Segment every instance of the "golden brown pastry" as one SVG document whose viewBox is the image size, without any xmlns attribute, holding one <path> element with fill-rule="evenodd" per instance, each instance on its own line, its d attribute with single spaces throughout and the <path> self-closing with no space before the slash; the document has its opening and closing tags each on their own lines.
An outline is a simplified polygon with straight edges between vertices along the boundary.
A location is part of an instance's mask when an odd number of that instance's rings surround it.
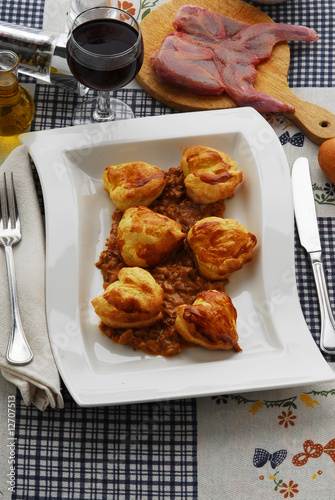
<svg viewBox="0 0 335 500">
<path fill-rule="evenodd" d="M 165 186 L 165 172 L 159 168 L 144 162 L 139 161 L 109 166 L 105 169 L 103 174 L 104 188 L 109 194 L 116 206 L 121 211 L 125 211 L 127 208 L 139 205 L 148 206 L 161 194 Z"/>
<path fill-rule="evenodd" d="M 202 204 L 206 204 L 213 203 L 219 200 L 225 199 L 233 196 L 236 186 L 243 181 L 243 173 L 239 171 L 235 162 L 226 154 L 213 148 L 199 145 L 189 147 L 184 150 L 181 165 L 185 177 L 184 184 L 185 182 L 187 196 L 197 203 Z"/>
<path fill-rule="evenodd" d="M 192 305 L 180 305 L 177 310 L 177 314 L 175 326 L 179 334 L 186 340 L 200 345 L 211 350 L 227 350 L 234 349 L 236 352 L 241 350 L 238 344 L 238 335 L 236 329 L 237 312 L 230 298 L 226 293 L 215 290 L 201 291 Z"/>
<path fill-rule="evenodd" d="M 119 223 L 117 234 L 117 242 L 122 257 L 125 263 L 130 266 L 149 267 L 156 265 L 163 261 L 173 250 L 179 247 L 185 238 L 185 234 L 182 232 L 180 224 L 173 220 L 165 216 L 156 213 L 147 207 L 140 206 L 130 208 L 125 211 Z"/>
<path fill-rule="evenodd" d="M 187 239 L 189 245 L 193 251 L 197 262 L 200 274 L 206 278 L 213 280 L 221 280 L 228 277 L 230 274 L 239 269 L 246 263 L 252 259 L 252 250 L 255 246 L 257 242 L 256 236 L 249 232 L 247 228 L 235 220 L 227 218 L 223 219 L 219 217 L 207 217 L 197 222 L 188 232 Z"/>
<path fill-rule="evenodd" d="M 104 324 L 112 328 L 139 328 L 149 326 L 159 321 L 163 317 L 161 312 L 163 297 L 163 289 L 156 282 L 149 272 L 143 269 L 134 267 L 129 269 L 125 267 L 120 270 L 118 274 L 118 280 L 107 287 L 103 294 L 93 299 L 92 304 L 96 313 Z"/>
</svg>

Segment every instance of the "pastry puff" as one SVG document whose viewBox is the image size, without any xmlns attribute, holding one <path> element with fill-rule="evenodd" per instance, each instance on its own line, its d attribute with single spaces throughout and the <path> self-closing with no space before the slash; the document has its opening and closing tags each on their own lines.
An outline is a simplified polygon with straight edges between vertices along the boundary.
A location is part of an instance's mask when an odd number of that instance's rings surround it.
<svg viewBox="0 0 335 500">
<path fill-rule="evenodd" d="M 221 280 L 227 278 L 230 274 L 239 269 L 246 263 L 252 259 L 252 250 L 255 246 L 257 242 L 256 236 L 249 232 L 247 228 L 235 220 L 227 218 L 223 219 L 219 217 L 207 217 L 197 222 L 189 231 L 187 237 L 187 242 L 193 251 L 198 265 L 199 271 L 202 276 L 211 280 Z"/>
<path fill-rule="evenodd" d="M 226 154 L 213 148 L 199 145 L 186 148 L 183 153 L 181 164 L 185 178 L 184 180 L 187 196 L 197 203 L 202 204 L 209 204 L 232 196 L 238 184 L 242 182 L 243 178 L 243 173 L 239 171 L 235 162 Z"/>
<path fill-rule="evenodd" d="M 114 165 L 106 167 L 103 174 L 104 188 L 109 194 L 116 206 L 120 211 L 124 211 L 130 207 L 139 205 L 148 206 L 161 194 L 165 186 L 165 172 L 159 168 L 144 162 L 139 161 Z"/>
<path fill-rule="evenodd" d="M 149 326 L 159 321 L 163 317 L 161 312 L 163 297 L 163 290 L 147 270 L 135 267 L 131 268 L 124 267 L 118 272 L 118 280 L 107 287 L 103 294 L 93 299 L 92 304 L 96 313 L 104 324 L 112 328 L 139 328 Z"/>
<path fill-rule="evenodd" d="M 180 224 L 173 220 L 165 216 L 159 214 L 146 207 L 140 206 L 130 208 L 125 211 L 119 223 L 117 233 L 117 243 L 124 262 L 130 266 L 149 267 L 154 266 L 161 262 L 175 249 L 180 246 L 186 235 L 182 232 Z"/>
<path fill-rule="evenodd" d="M 237 313 L 231 299 L 226 293 L 215 290 L 201 291 L 192 305 L 180 305 L 177 310 L 177 314 L 175 326 L 179 334 L 186 340 L 200 345 L 211 350 L 227 350 L 234 349 L 236 352 L 241 350 L 238 344 L 238 335 L 236 329 L 236 325 Z"/>
</svg>

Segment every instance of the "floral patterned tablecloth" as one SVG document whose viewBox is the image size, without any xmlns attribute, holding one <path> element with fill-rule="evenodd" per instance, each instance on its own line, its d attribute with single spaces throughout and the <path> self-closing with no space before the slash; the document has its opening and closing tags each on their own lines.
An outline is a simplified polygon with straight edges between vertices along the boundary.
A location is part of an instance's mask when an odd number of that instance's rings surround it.
<svg viewBox="0 0 335 500">
<path fill-rule="evenodd" d="M 0 499 L 44 499 L 191 500 L 265 500 L 287 498 L 306 500 L 335 500 L 334 482 L 335 478 L 335 384 L 226 395 L 220 394 L 211 397 L 104 408 L 79 408 L 64 387 L 65 410 L 48 409 L 42 413 L 34 407 L 26 407 L 13 387 L 1 380 L 0 389 L 1 438 Z M 289 83 L 299 97 L 327 108 L 335 113 L 333 21 L 335 8 L 331 0 L 290 0 L 271 6 L 255 5 L 267 12 L 275 21 L 309 25 L 322 35 L 320 45 L 309 48 L 292 43 Z M 312 143 L 288 120 L 281 115 L 267 114 L 266 118 L 275 130 L 287 156 L 289 167 L 299 155 L 309 157 L 331 301 L 334 306 L 335 286 L 334 274 L 335 248 L 334 185 L 322 174 L 317 161 L 318 146 Z M 0 5 L 0 19 L 60 32 L 65 29 L 68 0 L 8 0 Z M 34 95 L 36 114 L 32 130 L 70 126 L 72 111 L 79 98 L 62 90 L 23 79 Z M 299 294 L 306 321 L 317 344 L 320 326 L 316 294 L 308 261 L 296 237 L 296 261 Z M 135 84 L 117 94 L 134 107 L 137 116 L 170 113 L 174 112 L 154 101 Z M 8 432 L 8 403 L 15 400 L 15 487 L 10 491 Z M 118 5 L 141 20 L 163 0 L 119 1 Z M 264 377 L 271 378 L 271 373 L 264 373 Z"/>
<path fill-rule="evenodd" d="M 199 498 L 219 498 L 246 499 L 294 498 L 327 500 L 335 498 L 332 486 L 334 478 L 335 444 L 335 431 L 333 423 L 335 390 L 330 385 L 300 389 L 295 389 L 228 396 L 224 395 L 198 401 Z"/>
</svg>

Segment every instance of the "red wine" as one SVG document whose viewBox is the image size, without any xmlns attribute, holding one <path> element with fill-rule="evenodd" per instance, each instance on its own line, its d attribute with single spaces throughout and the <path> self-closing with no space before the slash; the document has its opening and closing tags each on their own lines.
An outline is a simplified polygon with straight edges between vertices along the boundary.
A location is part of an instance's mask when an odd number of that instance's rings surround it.
<svg viewBox="0 0 335 500">
<path fill-rule="evenodd" d="M 138 32 L 131 26 L 121 21 L 113 19 L 99 19 L 88 21 L 75 28 L 67 43 L 67 59 L 69 67 L 74 76 L 84 85 L 97 90 L 112 90 L 123 87 L 133 80 L 140 69 L 143 62 L 143 40 L 138 44 Z"/>
</svg>

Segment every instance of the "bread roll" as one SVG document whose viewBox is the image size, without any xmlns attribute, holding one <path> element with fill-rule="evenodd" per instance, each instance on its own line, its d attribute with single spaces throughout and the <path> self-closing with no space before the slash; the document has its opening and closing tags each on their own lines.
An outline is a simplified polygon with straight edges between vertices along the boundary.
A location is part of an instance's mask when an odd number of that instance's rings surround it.
<svg viewBox="0 0 335 500">
<path fill-rule="evenodd" d="M 189 231 L 187 237 L 187 241 L 194 253 L 200 273 L 202 276 L 211 280 L 221 280 L 226 278 L 232 273 L 243 267 L 245 263 L 249 262 L 252 258 L 252 250 L 255 246 L 257 242 L 257 238 L 244 226 L 235 220 L 227 218 L 223 219 L 216 217 L 207 217 L 197 222 Z"/>
<path fill-rule="evenodd" d="M 93 299 L 92 304 L 96 313 L 104 324 L 112 328 L 139 328 L 149 326 L 161 320 L 163 316 L 161 311 L 163 299 L 163 290 L 150 273 L 143 269 L 134 267 L 132 268 L 122 268 L 118 274 L 118 280 L 108 286 L 103 294 Z"/>
<path fill-rule="evenodd" d="M 234 349 L 236 352 L 241 350 L 238 344 L 238 335 L 236 329 L 236 325 L 237 313 L 231 299 L 226 293 L 215 290 L 201 291 L 192 305 L 180 305 L 177 310 L 177 314 L 175 326 L 180 335 L 186 340 L 200 345 L 211 350 L 227 350 Z"/>
<path fill-rule="evenodd" d="M 105 191 L 109 193 L 110 197 L 120 211 L 124 211 L 128 208 L 139 205 L 148 206 L 161 194 L 165 186 L 165 172 L 156 166 L 140 161 L 108 166 L 104 171 L 103 178 Z"/>
<path fill-rule="evenodd" d="M 242 172 L 238 170 L 236 163 L 225 153 L 210 147 L 199 145 L 186 148 L 183 153 L 181 164 L 185 178 L 184 182 L 185 184 L 187 196 L 195 202 L 201 204 L 210 204 L 220 200 L 232 197 L 237 186 L 243 180 L 243 176 Z"/>
<path fill-rule="evenodd" d="M 318 159 L 320 167 L 324 173 L 333 184 L 335 184 L 335 137 L 323 142 L 319 148 Z"/>
<path fill-rule="evenodd" d="M 159 214 L 146 207 L 140 206 L 127 209 L 124 213 L 117 230 L 117 243 L 124 262 L 129 266 L 136 266 L 145 268 L 154 266 L 160 263 L 169 256 L 171 252 L 179 247 L 185 239 L 185 235 L 182 231 L 179 223 L 165 216 Z"/>
</svg>

